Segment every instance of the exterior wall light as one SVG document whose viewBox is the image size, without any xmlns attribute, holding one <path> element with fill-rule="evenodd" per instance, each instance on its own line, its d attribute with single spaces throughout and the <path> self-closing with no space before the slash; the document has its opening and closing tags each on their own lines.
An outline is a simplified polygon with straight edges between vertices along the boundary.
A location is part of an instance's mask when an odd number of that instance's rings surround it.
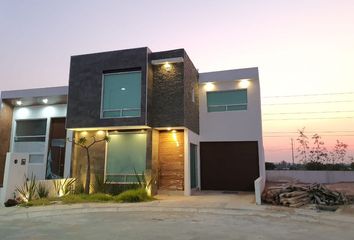
<svg viewBox="0 0 354 240">
<path fill-rule="evenodd" d="M 127 89 L 123 87 L 122 86 L 121 90 L 124 91 Z"/>
<path fill-rule="evenodd" d="M 169 131 L 171 131 L 171 128 L 169 127 L 166 129 Z"/>
<path fill-rule="evenodd" d="M 97 135 L 101 135 L 101 136 L 105 134 L 105 132 L 101 130 L 99 130 L 98 132 L 97 130 Z"/>
<path fill-rule="evenodd" d="M 239 87 L 242 88 L 248 88 L 250 84 L 249 80 L 247 79 L 242 79 L 244 80 L 240 80 L 239 83 Z"/>
<path fill-rule="evenodd" d="M 45 104 L 49 103 L 48 102 L 48 100 L 49 99 L 46 98 L 42 99 L 42 102 Z"/>
<path fill-rule="evenodd" d="M 16 103 L 16 105 L 21 106 L 22 105 L 22 101 L 21 100 L 17 100 Z"/>
<path fill-rule="evenodd" d="M 168 62 L 167 62 L 162 66 L 164 67 L 166 71 L 170 71 L 172 67 L 170 63 Z"/>
<path fill-rule="evenodd" d="M 212 91 L 215 87 L 215 85 L 211 82 L 209 82 L 205 84 L 205 90 L 208 91 Z"/>
</svg>

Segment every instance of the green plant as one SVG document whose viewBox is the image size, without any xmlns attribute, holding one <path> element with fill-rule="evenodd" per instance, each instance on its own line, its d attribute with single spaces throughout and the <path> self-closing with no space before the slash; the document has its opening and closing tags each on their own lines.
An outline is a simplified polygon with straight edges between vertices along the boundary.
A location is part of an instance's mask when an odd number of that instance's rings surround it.
<svg viewBox="0 0 354 240">
<path fill-rule="evenodd" d="M 95 183 L 91 186 L 93 190 L 94 193 L 106 193 L 107 191 L 107 187 L 106 183 L 108 182 L 104 181 L 104 176 L 103 176 L 96 174 L 95 177 Z"/>
<path fill-rule="evenodd" d="M 18 187 L 17 185 L 16 190 L 19 194 L 23 201 L 28 202 L 35 198 L 36 190 L 36 182 L 35 177 L 32 172 L 32 174 L 30 179 L 28 182 L 26 175 L 24 176 L 25 180 L 22 186 Z"/>
<path fill-rule="evenodd" d="M 61 197 L 62 196 L 68 195 L 68 194 L 73 192 L 74 190 L 74 184 L 76 180 L 77 179 L 71 178 L 65 178 L 64 180 L 60 179 L 58 180 L 54 180 L 53 182 L 55 191 L 57 195 L 57 196 Z"/>
<path fill-rule="evenodd" d="M 60 201 L 65 204 L 81 203 L 88 202 L 104 202 L 113 201 L 113 197 L 110 195 L 101 193 L 98 193 L 94 194 L 75 194 L 63 196 L 64 197 L 60 198 Z"/>
<path fill-rule="evenodd" d="M 123 192 L 128 190 L 140 188 L 139 187 L 137 184 L 117 184 L 111 183 L 113 184 L 106 184 L 105 189 L 106 187 L 106 193 L 110 194 L 114 196 L 119 194 Z"/>
<path fill-rule="evenodd" d="M 78 179 L 75 183 L 74 192 L 76 194 L 82 194 L 86 191 L 85 190 L 83 183 L 79 180 Z"/>
<path fill-rule="evenodd" d="M 150 178 L 151 179 L 147 180 L 144 170 L 142 173 L 143 174 L 138 174 L 135 168 L 134 169 L 135 176 L 137 180 L 137 182 L 139 187 L 145 189 L 149 189 L 151 186 L 155 178 L 153 177 L 155 176 L 150 176 Z"/>
<path fill-rule="evenodd" d="M 114 200 L 118 202 L 139 202 L 150 201 L 153 199 L 149 196 L 148 196 L 147 192 L 145 189 L 139 188 L 140 189 L 136 189 L 128 190 L 114 197 Z"/>
<path fill-rule="evenodd" d="M 45 185 L 46 184 L 41 183 L 38 183 L 37 189 L 37 193 L 39 198 L 47 198 L 49 194 L 49 191 Z"/>
</svg>

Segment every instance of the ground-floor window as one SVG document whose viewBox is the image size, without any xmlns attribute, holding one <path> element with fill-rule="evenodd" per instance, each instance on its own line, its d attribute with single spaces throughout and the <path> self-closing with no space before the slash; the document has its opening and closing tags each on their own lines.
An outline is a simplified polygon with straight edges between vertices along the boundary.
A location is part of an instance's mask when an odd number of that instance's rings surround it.
<svg viewBox="0 0 354 240">
<path fill-rule="evenodd" d="M 105 170 L 105 178 L 108 183 L 133 183 L 137 182 L 135 171 L 140 175 L 146 168 L 146 132 L 110 132 L 110 140 L 107 145 L 106 163 Z"/>
</svg>

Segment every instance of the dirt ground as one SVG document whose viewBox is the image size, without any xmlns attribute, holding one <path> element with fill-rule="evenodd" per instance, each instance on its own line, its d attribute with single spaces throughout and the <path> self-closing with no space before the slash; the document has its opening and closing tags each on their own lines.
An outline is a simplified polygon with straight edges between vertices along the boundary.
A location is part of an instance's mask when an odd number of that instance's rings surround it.
<svg viewBox="0 0 354 240">
<path fill-rule="evenodd" d="M 328 184 L 323 184 L 331 190 L 334 191 L 342 192 L 343 193 L 349 198 L 354 200 L 354 182 L 344 182 L 340 183 Z M 265 187 L 278 186 L 285 184 L 289 184 L 289 182 L 267 182 Z M 298 184 L 303 185 L 301 184 L 307 185 L 304 183 L 297 183 L 297 182 L 293 184 Z"/>
</svg>

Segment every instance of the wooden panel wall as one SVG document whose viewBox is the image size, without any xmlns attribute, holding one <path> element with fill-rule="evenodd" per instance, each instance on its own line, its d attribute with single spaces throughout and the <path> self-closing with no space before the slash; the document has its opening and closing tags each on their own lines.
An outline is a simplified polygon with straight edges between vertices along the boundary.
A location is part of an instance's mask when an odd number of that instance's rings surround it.
<svg viewBox="0 0 354 240">
<path fill-rule="evenodd" d="M 184 190 L 184 135 L 183 131 L 171 132 L 173 131 L 164 131 L 159 133 L 159 149 L 158 147 L 159 155 L 159 190 Z"/>
<path fill-rule="evenodd" d="M 3 182 L 4 170 L 7 152 L 9 152 L 10 140 L 12 122 L 12 118 L 13 110 L 11 106 L 6 103 L 4 103 L 0 102 L 0 154 L 0 186 L 2 186 Z"/>
</svg>

